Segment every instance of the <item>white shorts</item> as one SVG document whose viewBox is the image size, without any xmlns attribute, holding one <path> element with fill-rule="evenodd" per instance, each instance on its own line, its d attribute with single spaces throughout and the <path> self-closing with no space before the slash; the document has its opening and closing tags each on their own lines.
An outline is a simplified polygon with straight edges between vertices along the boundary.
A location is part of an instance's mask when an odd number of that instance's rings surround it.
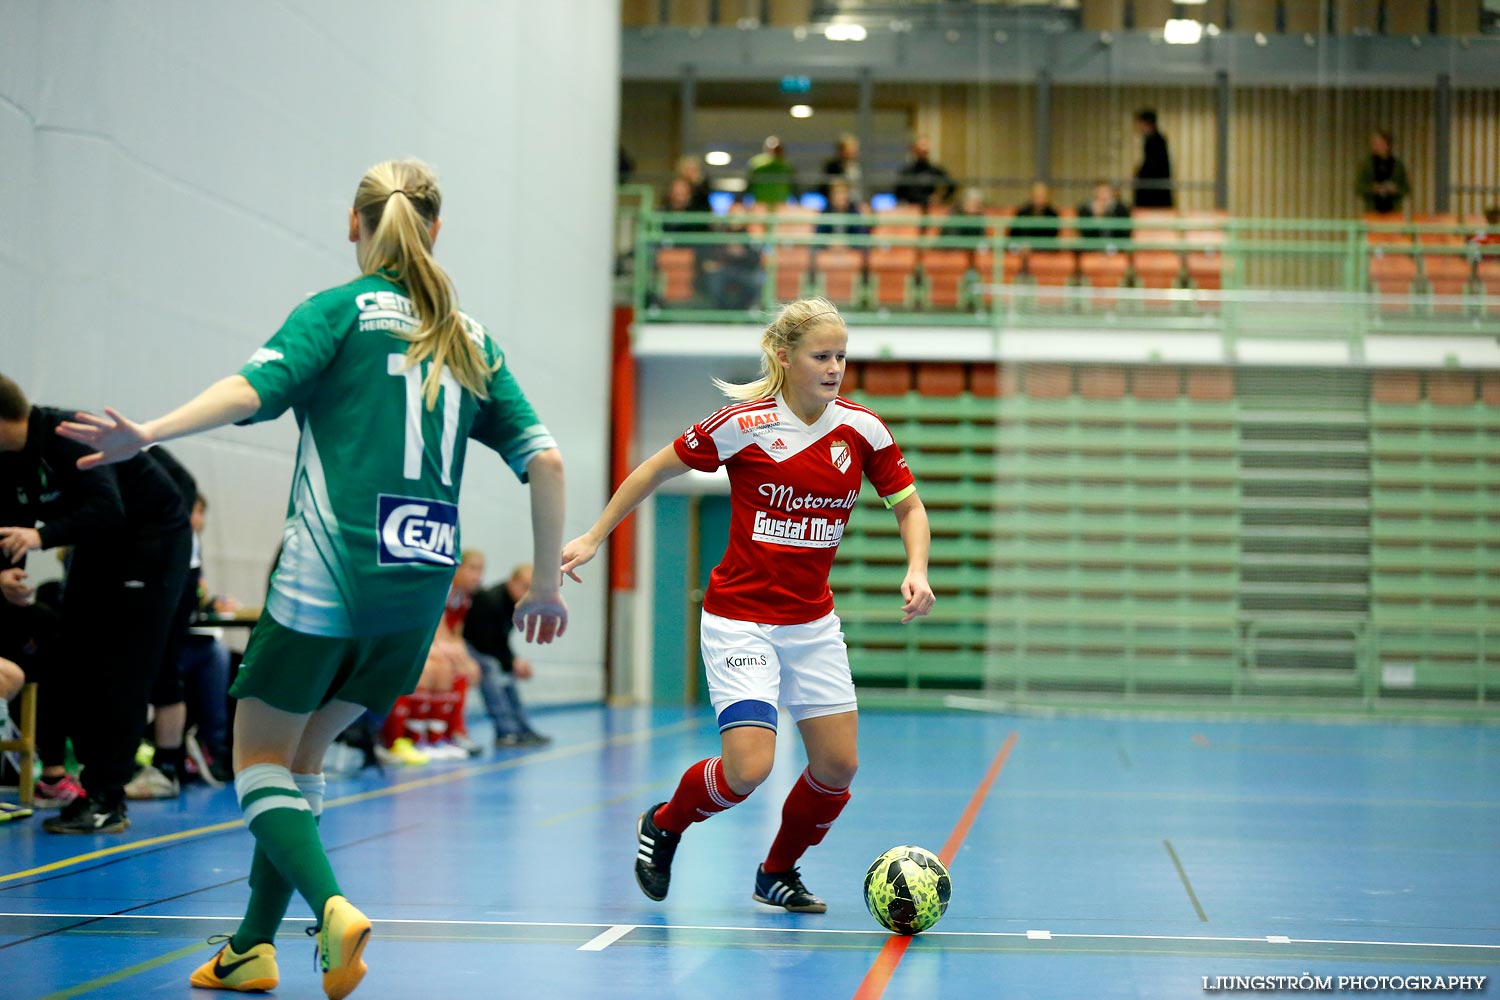
<svg viewBox="0 0 1500 1000">
<path fill-rule="evenodd" d="M 858 707 L 840 620 L 834 612 L 809 623 L 789 625 L 766 625 L 725 618 L 705 612 L 701 619 L 700 640 L 710 696 L 721 731 L 740 726 L 758 726 L 776 730 L 778 704 L 785 704 L 794 721 L 853 711 Z"/>
</svg>

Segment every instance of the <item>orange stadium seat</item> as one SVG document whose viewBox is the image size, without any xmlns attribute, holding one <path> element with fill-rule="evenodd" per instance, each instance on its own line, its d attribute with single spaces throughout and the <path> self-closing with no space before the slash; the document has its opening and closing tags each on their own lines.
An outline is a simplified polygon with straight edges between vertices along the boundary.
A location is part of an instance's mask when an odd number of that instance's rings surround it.
<svg viewBox="0 0 1500 1000">
<path fill-rule="evenodd" d="M 1093 299 L 1094 305 L 1112 309 L 1118 302 L 1118 296 L 1107 294 L 1096 290 L 1117 289 L 1123 285 L 1129 268 L 1129 258 L 1127 254 L 1110 251 L 1089 251 L 1079 254 L 1079 269 L 1091 288 L 1096 289 Z"/>
<path fill-rule="evenodd" d="M 1137 284 L 1140 288 L 1150 290 L 1166 290 L 1178 287 L 1183 269 L 1182 256 L 1176 250 L 1147 249 L 1133 251 L 1132 262 Z M 1151 229 L 1137 229 L 1134 234 L 1134 241 L 1145 243 L 1172 243 L 1178 240 L 1178 234 L 1174 230 Z M 1145 299 L 1146 306 L 1154 308 L 1170 308 L 1174 301 L 1167 296 L 1158 297 L 1152 296 Z"/>
<path fill-rule="evenodd" d="M 961 395 L 965 389 L 965 365 L 961 363 L 933 362 L 924 362 L 917 365 L 916 376 L 916 389 L 923 396 L 943 396 L 948 397 Z"/>
<path fill-rule="evenodd" d="M 911 308 L 914 303 L 918 253 L 916 247 L 910 246 L 874 247 L 869 254 L 868 263 L 871 286 L 871 304 L 875 307 Z"/>
<path fill-rule="evenodd" d="M 1492 313 L 1500 314 L 1500 257 L 1488 257 L 1480 259 L 1476 267 L 1476 275 L 1484 294 L 1487 310 Z"/>
<path fill-rule="evenodd" d="M 811 247 L 801 245 L 779 245 L 774 248 L 774 254 L 767 253 L 766 264 L 768 270 L 774 266 L 775 276 L 774 293 L 778 301 L 787 302 L 804 297 L 807 277 L 812 257 Z"/>
<path fill-rule="evenodd" d="M 1032 250 L 1025 255 L 1026 270 L 1038 288 L 1060 288 L 1066 286 L 1076 272 L 1077 266 L 1076 254 L 1072 251 Z M 1037 305 L 1059 306 L 1067 302 L 1063 296 L 1037 294 L 1035 301 Z"/>
<path fill-rule="evenodd" d="M 1467 291 L 1472 275 L 1472 264 L 1466 255 L 1455 253 L 1431 253 L 1422 255 L 1422 271 L 1433 295 L 1443 297 L 1460 297 Z M 1417 233 L 1417 241 L 1421 246 L 1458 248 L 1463 246 L 1463 237 L 1459 232 L 1445 233 Z M 1455 214 L 1415 215 L 1412 221 L 1416 224 L 1458 226 L 1459 220 Z M 1434 305 L 1437 311 L 1462 311 L 1463 303 Z"/>
<path fill-rule="evenodd" d="M 679 304 L 692 302 L 695 294 L 694 282 L 695 274 L 695 251 L 691 248 L 664 247 L 657 250 L 656 261 L 660 297 L 665 304 Z"/>
<path fill-rule="evenodd" d="M 818 250 L 814 258 L 814 270 L 821 295 L 838 305 L 857 307 L 861 305 L 862 289 L 863 252 L 850 248 L 835 247 Z"/>
<path fill-rule="evenodd" d="M 901 395 L 910 391 L 912 387 L 911 365 L 904 363 L 880 362 L 869 362 L 864 365 L 861 374 L 861 386 L 863 391 L 871 395 Z"/>
<path fill-rule="evenodd" d="M 1414 247 L 1412 230 L 1408 229 L 1377 228 L 1367 231 L 1366 242 L 1370 248 L 1369 269 L 1371 290 L 1383 296 L 1400 297 L 1410 296 L 1418 270 L 1416 257 L 1407 251 Z M 1407 221 L 1401 213 L 1365 213 L 1362 218 L 1367 225 L 1382 227 L 1405 225 Z M 1411 310 L 1408 301 L 1387 301 L 1380 304 L 1383 312 L 1403 312 Z"/>
<path fill-rule="evenodd" d="M 927 304 L 932 308 L 943 309 L 956 309 L 965 307 L 964 285 L 966 277 L 973 266 L 973 253 L 962 249 L 937 249 L 924 251 L 921 260 Z"/>
<path fill-rule="evenodd" d="M 979 284 L 982 290 L 980 296 L 986 305 L 990 305 L 993 297 L 992 285 L 994 280 L 995 251 L 991 249 L 979 249 L 974 256 L 974 266 Z M 1003 251 L 1000 262 L 1001 270 L 1000 280 L 1006 287 L 1014 283 L 1021 270 L 1023 260 L 1021 254 L 1010 251 Z M 1008 295 L 1002 302 L 1008 305 L 1010 301 Z"/>
<path fill-rule="evenodd" d="M 1192 248 L 1184 256 L 1185 269 L 1192 285 L 1201 290 L 1217 291 L 1223 288 L 1223 275 L 1227 263 L 1221 251 L 1225 238 L 1225 232 L 1221 225 L 1227 220 L 1227 212 L 1216 212 L 1194 213 L 1189 217 L 1203 220 L 1205 228 L 1189 229 L 1183 237 Z M 1217 302 L 1207 301 L 1200 304 L 1206 308 L 1217 308 Z"/>
</svg>

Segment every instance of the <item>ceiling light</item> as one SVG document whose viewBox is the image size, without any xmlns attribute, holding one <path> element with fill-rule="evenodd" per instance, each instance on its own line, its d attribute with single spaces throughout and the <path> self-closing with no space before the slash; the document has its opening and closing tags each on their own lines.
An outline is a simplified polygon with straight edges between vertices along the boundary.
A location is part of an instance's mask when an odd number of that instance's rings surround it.
<svg viewBox="0 0 1500 1000">
<path fill-rule="evenodd" d="M 868 35 L 864 26 L 857 24 L 829 24 L 824 32 L 825 38 L 830 41 L 864 41 Z"/>
<path fill-rule="evenodd" d="M 1171 19 L 1166 22 L 1163 35 L 1165 41 L 1170 44 L 1195 44 L 1200 41 L 1203 33 L 1203 26 L 1199 21 L 1188 19 Z"/>
<path fill-rule="evenodd" d="M 715 150 L 707 153 L 704 158 L 706 164 L 712 166 L 720 167 L 729 165 L 733 159 L 729 152 L 721 150 Z"/>
<path fill-rule="evenodd" d="M 813 107 L 803 104 L 790 106 L 789 112 L 792 117 L 802 119 L 813 117 L 814 112 Z"/>
</svg>

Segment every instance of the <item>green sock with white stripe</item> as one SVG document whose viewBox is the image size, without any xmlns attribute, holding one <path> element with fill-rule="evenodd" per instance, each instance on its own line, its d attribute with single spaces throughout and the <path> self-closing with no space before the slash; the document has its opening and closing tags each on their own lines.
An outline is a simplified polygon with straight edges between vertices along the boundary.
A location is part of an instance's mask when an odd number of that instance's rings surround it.
<svg viewBox="0 0 1500 1000">
<path fill-rule="evenodd" d="M 240 805 L 257 846 L 250 877 L 252 893 L 245 918 L 230 944 L 238 955 L 256 943 L 272 941 L 294 890 L 302 894 L 319 920 L 328 898 L 341 893 L 318 834 L 317 817 L 321 814 L 324 783 L 322 775 L 295 775 L 280 765 L 263 764 L 246 768 L 236 776 L 235 785 Z"/>
</svg>

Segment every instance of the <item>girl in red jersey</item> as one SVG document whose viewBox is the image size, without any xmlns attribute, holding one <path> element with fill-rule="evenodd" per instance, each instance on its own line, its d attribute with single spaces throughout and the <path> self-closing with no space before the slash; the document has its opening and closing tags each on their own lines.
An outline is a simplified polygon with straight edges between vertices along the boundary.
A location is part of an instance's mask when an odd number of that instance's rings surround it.
<svg viewBox="0 0 1500 1000">
<path fill-rule="evenodd" d="M 637 821 L 636 881 L 648 898 L 660 901 L 667 896 L 672 859 L 684 829 L 744 800 L 771 773 L 779 704 L 784 705 L 802 735 L 809 763 L 785 801 L 780 829 L 755 877 L 755 900 L 799 912 L 825 912 L 826 904 L 803 885 L 795 863 L 810 846 L 819 843 L 844 807 L 857 766 L 857 704 L 843 635 L 827 580 L 834 554 L 860 490 L 861 476 L 868 477 L 897 518 L 909 565 L 901 585 L 903 624 L 930 612 L 935 600 L 927 578 L 930 528 L 909 469 L 887 427 L 873 412 L 837 396 L 846 365 L 847 330 L 834 304 L 816 297 L 787 305 L 761 337 L 763 377 L 745 386 L 714 381 L 735 402 L 693 426 L 631 473 L 616 492 L 591 530 L 563 547 L 564 572 L 573 578 L 619 522 L 661 483 L 692 468 L 708 472 L 727 466 L 731 487 L 730 539 L 723 561 L 713 572 L 703 605 L 701 649 L 722 740 L 722 754 L 689 766 L 671 799 L 645 811 Z"/>
</svg>

